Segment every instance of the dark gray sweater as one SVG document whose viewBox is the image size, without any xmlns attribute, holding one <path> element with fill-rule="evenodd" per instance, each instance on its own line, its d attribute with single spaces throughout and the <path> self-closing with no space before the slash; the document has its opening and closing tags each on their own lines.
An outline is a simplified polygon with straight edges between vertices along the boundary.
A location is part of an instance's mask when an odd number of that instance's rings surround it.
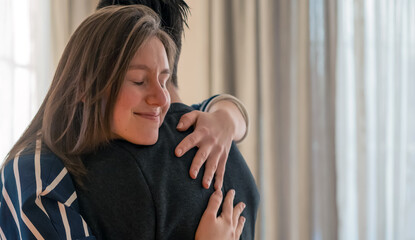
<svg viewBox="0 0 415 240">
<path fill-rule="evenodd" d="M 177 132 L 176 126 L 181 116 L 193 109 L 185 105 L 174 103 L 171 107 L 161 128 L 158 142 L 152 146 L 138 146 L 125 141 L 117 140 L 104 147 L 94 154 L 84 158 L 84 162 L 88 170 L 88 177 L 85 181 L 85 191 L 77 185 L 77 190 L 81 213 L 95 236 L 99 239 L 194 239 L 195 233 L 210 196 L 214 191 L 212 186 L 209 190 L 204 189 L 201 184 L 204 168 L 202 168 L 196 180 L 191 179 L 188 174 L 196 149 L 193 149 L 178 159 L 174 154 L 174 150 L 177 145 L 191 130 L 184 132 Z M 255 224 L 259 200 L 259 196 L 254 179 L 246 163 L 235 145 L 233 143 L 227 162 L 223 189 L 224 193 L 231 189 L 236 189 L 235 203 L 242 201 L 247 205 L 242 215 L 247 219 L 241 239 L 254 239 Z"/>
</svg>

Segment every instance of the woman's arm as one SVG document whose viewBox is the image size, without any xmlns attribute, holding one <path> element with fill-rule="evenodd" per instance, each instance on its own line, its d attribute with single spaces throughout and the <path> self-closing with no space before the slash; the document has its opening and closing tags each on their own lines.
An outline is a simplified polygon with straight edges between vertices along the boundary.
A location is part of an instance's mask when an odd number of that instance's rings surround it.
<svg viewBox="0 0 415 240">
<path fill-rule="evenodd" d="M 45 164 L 43 157 L 38 160 L 34 160 L 34 156 L 17 157 L 11 161 L 2 169 L 1 178 L 1 184 L 2 194 L 0 197 L 0 235 L 0 239 L 65 239 L 70 236 L 74 239 L 96 239 L 91 234 L 90 230 L 77 209 L 78 205 L 74 186 L 68 173 L 64 167 L 54 168 L 59 165 L 52 164 Z M 45 180 L 50 178 L 50 182 Z"/>
<path fill-rule="evenodd" d="M 212 113 L 218 111 L 218 110 L 223 111 L 224 114 L 230 115 L 231 118 L 228 121 L 229 126 L 234 127 L 233 138 L 232 140 L 238 142 L 242 141 L 246 136 L 248 131 L 249 121 L 248 115 L 246 109 L 244 105 L 240 100 L 233 96 L 228 94 L 219 94 L 213 96 L 199 104 L 193 104 L 191 107 L 199 111 Z"/>
<path fill-rule="evenodd" d="M 234 97 L 230 95 L 220 95 L 214 99 L 208 104 L 206 108 L 206 112 L 215 113 L 219 117 L 220 115 L 222 119 L 229 123 L 229 129 L 233 129 L 230 132 L 233 141 L 239 142 L 243 140 L 247 133 L 249 121 L 248 123 L 248 116 L 245 108 L 239 100 Z"/>
<path fill-rule="evenodd" d="M 195 128 L 194 132 L 186 137 L 175 149 L 176 156 L 180 157 L 190 149 L 197 146 L 199 149 L 194 158 L 189 173 L 192 178 L 196 178 L 202 165 L 206 162 L 206 166 L 202 184 L 205 188 L 209 188 L 215 174 L 215 189 L 220 189 L 223 184 L 223 180 L 228 154 L 233 141 L 241 141 L 246 135 L 248 127 L 248 115 L 242 103 L 234 97 L 226 94 L 214 96 L 197 105 L 192 105 L 192 107 L 201 111 L 193 111 L 182 116 L 177 127 L 178 131 L 186 131 L 192 124 Z"/>
</svg>

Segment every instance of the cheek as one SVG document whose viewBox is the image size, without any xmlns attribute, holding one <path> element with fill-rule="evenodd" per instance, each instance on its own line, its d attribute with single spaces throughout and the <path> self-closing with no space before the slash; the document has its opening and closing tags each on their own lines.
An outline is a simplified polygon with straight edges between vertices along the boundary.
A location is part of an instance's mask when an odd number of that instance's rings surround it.
<svg viewBox="0 0 415 240">
<path fill-rule="evenodd" d="M 117 134 L 118 134 L 118 132 L 122 127 L 122 119 L 125 119 L 125 108 L 118 99 L 114 106 L 113 113 L 111 121 L 111 131 Z"/>
<path fill-rule="evenodd" d="M 166 113 L 169 108 L 171 103 L 171 98 L 169 93 L 167 89 L 165 89 L 164 93 L 165 91 L 166 101 L 165 107 L 164 105 L 163 108 Z"/>
<path fill-rule="evenodd" d="M 141 92 L 137 91 L 136 89 L 132 88 L 124 87 L 119 93 L 118 98 L 116 103 L 119 107 L 124 109 L 127 110 L 134 107 L 142 101 L 142 96 Z"/>
<path fill-rule="evenodd" d="M 165 90 L 166 100 L 167 98 L 167 103 L 168 107 L 166 108 L 169 108 L 171 103 L 171 99 L 168 89 L 167 91 L 167 87 Z"/>
<path fill-rule="evenodd" d="M 163 106 L 161 108 L 163 116 L 162 122 L 163 121 L 166 114 L 170 106 L 171 102 L 171 100 L 169 92 L 166 90 L 165 89 L 166 102 L 167 103 Z"/>
<path fill-rule="evenodd" d="M 112 121 L 112 127 L 117 126 L 125 120 L 128 119 L 129 115 L 131 115 L 133 107 L 136 105 L 137 101 L 137 94 L 125 87 L 122 87 L 117 97 L 116 101 L 114 105 Z"/>
</svg>

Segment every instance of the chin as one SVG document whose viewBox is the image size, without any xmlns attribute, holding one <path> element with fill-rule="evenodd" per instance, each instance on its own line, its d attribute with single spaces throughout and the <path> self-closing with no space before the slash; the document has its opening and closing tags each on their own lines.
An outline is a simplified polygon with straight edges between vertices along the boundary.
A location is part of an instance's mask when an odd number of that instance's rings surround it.
<svg viewBox="0 0 415 240">
<path fill-rule="evenodd" d="M 126 140 L 133 143 L 137 145 L 153 145 L 157 142 L 158 138 L 158 133 L 156 134 L 144 137 L 143 136 L 138 139 L 134 139 Z"/>
<path fill-rule="evenodd" d="M 153 140 L 154 139 L 147 141 L 149 142 L 147 142 L 141 145 L 153 145 L 157 142 L 158 138 L 156 138 Z"/>
</svg>

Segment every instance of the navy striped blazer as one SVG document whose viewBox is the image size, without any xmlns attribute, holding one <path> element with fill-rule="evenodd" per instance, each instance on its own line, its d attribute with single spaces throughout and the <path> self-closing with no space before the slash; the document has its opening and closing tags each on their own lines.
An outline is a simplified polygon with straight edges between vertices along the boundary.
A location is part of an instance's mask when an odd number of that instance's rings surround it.
<svg viewBox="0 0 415 240">
<path fill-rule="evenodd" d="M 34 153 L 26 154 L 18 154 L 2 169 L 1 176 L 0 219 L 0 239 L 95 239 L 86 223 L 79 213 L 79 207 L 77 198 L 77 194 L 70 175 L 60 159 L 52 153 L 41 149 L 41 141 L 37 139 Z"/>
</svg>

